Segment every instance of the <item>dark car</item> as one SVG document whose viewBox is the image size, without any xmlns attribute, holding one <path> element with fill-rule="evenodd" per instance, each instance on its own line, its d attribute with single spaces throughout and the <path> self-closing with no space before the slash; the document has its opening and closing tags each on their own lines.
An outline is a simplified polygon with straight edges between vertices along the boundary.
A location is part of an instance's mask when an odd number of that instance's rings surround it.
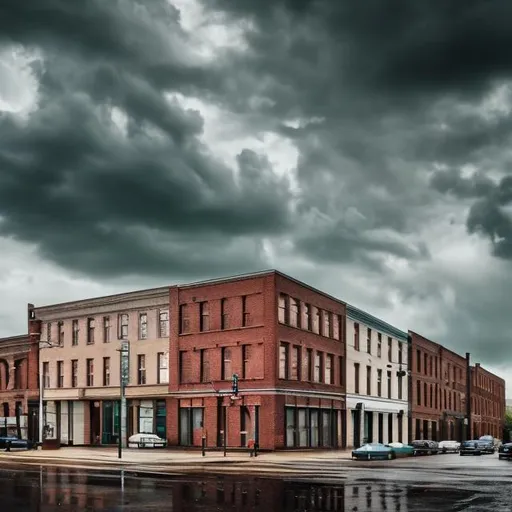
<svg viewBox="0 0 512 512">
<path fill-rule="evenodd" d="M 38 446 L 34 443 L 28 440 L 20 439 L 15 436 L 2 436 L 0 439 L 0 449 L 25 449 L 30 450 Z"/>
<path fill-rule="evenodd" d="M 485 436 L 481 436 L 478 441 L 480 444 L 482 449 L 482 453 L 487 453 L 491 454 L 495 453 L 496 450 L 495 441 L 493 437 L 494 436 L 486 435 Z"/>
<path fill-rule="evenodd" d="M 483 451 L 482 450 L 481 442 L 478 440 L 467 440 L 469 441 L 464 441 L 461 445 L 459 453 L 460 456 L 469 455 L 482 455 Z"/>
<path fill-rule="evenodd" d="M 413 453 L 415 455 L 428 455 L 437 454 L 439 450 L 438 442 L 431 440 L 414 440 L 411 444 L 414 450 Z"/>
<path fill-rule="evenodd" d="M 509 461 L 512 457 L 512 443 L 505 443 L 499 447 L 498 454 L 498 458 L 501 459 L 509 459 Z"/>
</svg>

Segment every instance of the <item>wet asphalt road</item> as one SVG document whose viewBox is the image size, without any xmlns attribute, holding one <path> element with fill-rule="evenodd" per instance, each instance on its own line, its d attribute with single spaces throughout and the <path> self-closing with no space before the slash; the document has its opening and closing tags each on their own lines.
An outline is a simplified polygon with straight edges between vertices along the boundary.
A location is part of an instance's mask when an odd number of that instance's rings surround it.
<svg viewBox="0 0 512 512">
<path fill-rule="evenodd" d="M 170 510 L 187 512 L 239 510 L 272 512 L 311 511 L 462 511 L 512 511 L 512 462 L 498 460 L 497 454 L 478 457 L 461 457 L 457 455 L 440 455 L 391 461 L 344 463 L 322 460 L 308 461 L 299 465 L 308 471 L 300 477 L 284 478 L 261 478 L 237 476 L 151 477 L 122 475 L 118 472 L 87 471 L 35 466 L 3 466 L 0 470 L 0 511 L 75 511 L 79 510 L 116 511 Z"/>
</svg>

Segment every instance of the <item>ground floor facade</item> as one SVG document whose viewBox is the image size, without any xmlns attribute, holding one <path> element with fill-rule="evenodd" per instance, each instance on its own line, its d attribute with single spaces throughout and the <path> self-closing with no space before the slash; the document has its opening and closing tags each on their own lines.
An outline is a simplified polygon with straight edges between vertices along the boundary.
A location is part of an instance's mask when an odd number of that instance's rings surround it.
<svg viewBox="0 0 512 512">
<path fill-rule="evenodd" d="M 347 447 L 356 448 L 365 443 L 377 443 L 408 442 L 408 405 L 407 401 L 392 400 L 348 394 L 346 399 L 347 407 L 346 421 L 347 441 Z"/>
<path fill-rule="evenodd" d="M 39 413 L 38 407 L 39 403 L 37 391 L 26 391 L 13 390 L 11 391 L 5 391 L 0 393 L 0 436 L 5 435 L 15 435 L 24 439 L 37 440 L 38 433 Z"/>
<path fill-rule="evenodd" d="M 436 441 L 451 440 L 462 441 L 467 439 L 467 421 L 464 415 L 456 413 L 451 413 L 445 412 L 441 415 L 437 414 L 417 413 L 413 411 L 412 418 L 412 423 L 411 440 L 431 440 Z"/>
<path fill-rule="evenodd" d="M 499 419 L 490 417 L 483 417 L 479 415 L 472 415 L 471 419 L 472 423 L 472 437 L 477 438 L 484 435 L 491 435 L 496 438 L 502 439 L 504 432 L 504 425 Z"/>
</svg>

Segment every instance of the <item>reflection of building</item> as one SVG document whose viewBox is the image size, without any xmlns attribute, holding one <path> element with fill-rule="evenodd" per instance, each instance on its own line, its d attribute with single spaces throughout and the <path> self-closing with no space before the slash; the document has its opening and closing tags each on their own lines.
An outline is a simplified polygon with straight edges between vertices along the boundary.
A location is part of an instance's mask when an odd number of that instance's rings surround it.
<svg viewBox="0 0 512 512">
<path fill-rule="evenodd" d="M 25 439 L 37 439 L 38 425 L 38 353 L 37 342 L 27 335 L 18 336 L 0 339 L 0 435 L 7 433 L 20 436 Z"/>
<path fill-rule="evenodd" d="M 478 362 L 471 369 L 471 413 L 472 431 L 473 437 L 485 435 L 491 435 L 497 438 L 501 439 L 504 432 L 506 407 L 505 400 L 505 381 L 501 378 L 484 369 Z"/>
<path fill-rule="evenodd" d="M 130 339 L 130 382 L 126 390 L 128 410 L 127 426 L 129 435 L 138 432 L 154 432 L 166 438 L 166 399 L 168 387 L 169 313 L 168 307 L 169 295 L 167 287 L 35 308 L 29 304 L 29 321 L 31 332 L 39 330 L 41 337 L 40 357 L 43 376 L 44 419 L 47 437 L 60 440 L 64 444 L 110 444 L 118 442 L 120 340 Z"/>
<path fill-rule="evenodd" d="M 350 511 L 358 511 L 377 512 L 386 511 L 406 512 L 409 508 L 407 487 L 396 483 L 383 481 L 379 482 L 372 481 L 370 484 L 361 483 L 347 484 L 345 487 L 345 498 L 343 510 Z"/>
<path fill-rule="evenodd" d="M 467 378 L 467 359 L 414 332 L 409 331 L 411 339 L 411 388 L 412 428 L 411 435 L 412 439 L 452 440 L 464 440 L 467 436 L 465 425 L 466 412 Z"/>
<path fill-rule="evenodd" d="M 364 442 L 407 442 L 408 434 L 408 383 L 407 376 L 408 346 L 406 333 L 352 306 L 347 305 L 347 427 L 348 445 L 358 447 Z"/>
<path fill-rule="evenodd" d="M 168 404 L 168 429 L 171 444 L 185 446 L 200 446 L 203 434 L 208 447 L 222 447 L 226 436 L 226 444 L 231 447 L 246 447 L 253 439 L 263 449 L 276 449 L 288 447 L 338 447 L 344 445 L 344 344 L 345 304 L 276 271 L 259 273 L 171 288 L 170 310 L 172 318 L 179 319 L 171 324 L 171 353 L 170 398 Z M 235 373 L 239 378 L 239 396 L 232 397 L 232 378 Z"/>
</svg>

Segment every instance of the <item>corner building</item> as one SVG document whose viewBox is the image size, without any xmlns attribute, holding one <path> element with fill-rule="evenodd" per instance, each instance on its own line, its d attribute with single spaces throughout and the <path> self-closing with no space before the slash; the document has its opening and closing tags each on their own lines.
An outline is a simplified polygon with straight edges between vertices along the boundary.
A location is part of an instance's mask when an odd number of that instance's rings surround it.
<svg viewBox="0 0 512 512">
<path fill-rule="evenodd" d="M 169 399 L 167 404 L 169 444 L 180 446 L 200 446 L 204 435 L 207 447 L 247 447 L 253 440 L 262 449 L 340 447 L 345 445 L 344 356 L 345 304 L 275 270 L 236 277 L 170 287 L 170 314 L 177 322 L 171 322 Z M 232 394 L 232 378 L 235 373 L 239 378 L 239 396 Z"/>
<path fill-rule="evenodd" d="M 347 305 L 347 425 L 348 445 L 357 448 L 365 442 L 387 443 L 392 442 L 406 442 L 408 438 L 408 381 L 407 377 L 408 345 L 408 337 L 406 333 L 375 317 L 350 305 Z"/>
</svg>

